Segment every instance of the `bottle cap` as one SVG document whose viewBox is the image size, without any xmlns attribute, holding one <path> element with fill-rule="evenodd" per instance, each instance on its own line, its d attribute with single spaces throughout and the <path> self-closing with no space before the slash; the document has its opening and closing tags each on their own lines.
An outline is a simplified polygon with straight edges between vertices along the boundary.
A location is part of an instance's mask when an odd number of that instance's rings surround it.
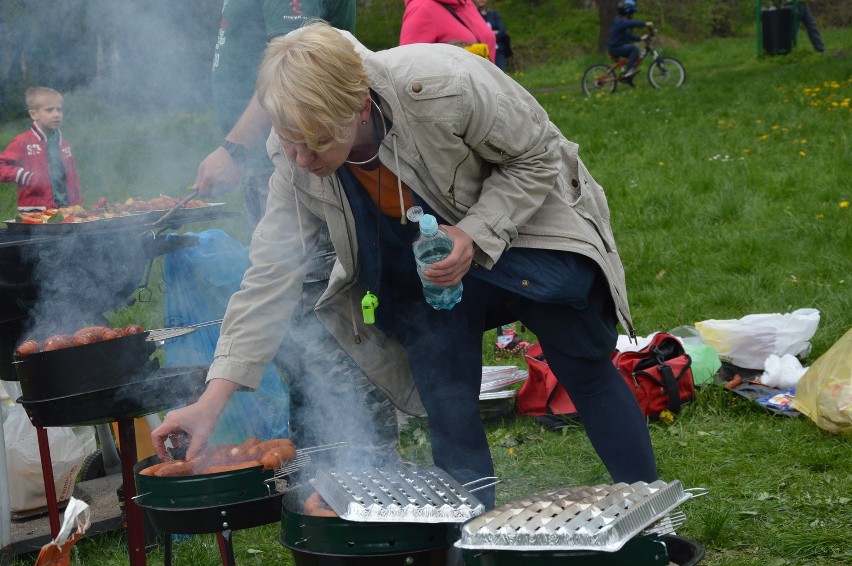
<svg viewBox="0 0 852 566">
<path fill-rule="evenodd" d="M 419 226 L 421 234 L 430 237 L 436 234 L 438 230 L 438 225 L 436 219 L 433 215 L 428 214 L 424 214 L 419 222 Z"/>
</svg>

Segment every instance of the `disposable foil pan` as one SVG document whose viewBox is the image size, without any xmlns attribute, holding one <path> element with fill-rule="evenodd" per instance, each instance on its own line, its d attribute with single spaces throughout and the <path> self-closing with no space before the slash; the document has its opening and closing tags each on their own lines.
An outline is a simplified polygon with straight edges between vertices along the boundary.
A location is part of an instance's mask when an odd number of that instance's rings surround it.
<svg viewBox="0 0 852 566">
<path fill-rule="evenodd" d="M 488 372 L 485 370 L 492 369 L 484 365 L 480 392 L 488 392 L 503 389 L 509 385 L 528 379 L 528 372 L 525 370 L 517 370 L 516 366 L 495 366 L 493 371 Z"/>
<path fill-rule="evenodd" d="M 464 549 L 527 551 L 617 551 L 628 541 L 691 497 L 678 480 L 668 483 L 664 482 L 604 485 L 575 487 L 539 493 L 523 499 L 503 505 L 468 522 L 463 526 L 461 536 L 455 545 Z"/>
<path fill-rule="evenodd" d="M 461 523 L 475 517 L 484 511 L 484 505 L 471 493 L 442 470 L 437 468 L 397 467 L 362 470 L 345 469 L 337 470 L 319 470 L 312 484 L 325 501 L 342 519 L 363 522 Z"/>
</svg>

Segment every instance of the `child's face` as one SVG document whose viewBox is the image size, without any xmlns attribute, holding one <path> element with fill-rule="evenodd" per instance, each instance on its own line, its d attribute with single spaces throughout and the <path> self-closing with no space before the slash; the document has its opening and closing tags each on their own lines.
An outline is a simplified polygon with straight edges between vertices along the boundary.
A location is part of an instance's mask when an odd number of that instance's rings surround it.
<svg viewBox="0 0 852 566">
<path fill-rule="evenodd" d="M 30 118 L 43 130 L 56 130 L 60 128 L 63 118 L 63 111 L 62 107 L 63 99 L 61 96 L 51 95 L 43 95 L 37 101 L 37 108 L 29 110 Z"/>
</svg>

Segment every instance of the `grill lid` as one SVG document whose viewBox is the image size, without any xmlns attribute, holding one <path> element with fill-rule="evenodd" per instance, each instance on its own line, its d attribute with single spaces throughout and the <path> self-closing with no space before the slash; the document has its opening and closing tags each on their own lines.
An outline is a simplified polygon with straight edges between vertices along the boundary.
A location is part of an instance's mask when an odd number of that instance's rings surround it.
<svg viewBox="0 0 852 566">
<path fill-rule="evenodd" d="M 311 484 L 341 519 L 364 522 L 462 523 L 484 512 L 484 505 L 470 492 L 439 468 L 398 467 L 360 470 L 347 469 L 318 471 Z"/>
<path fill-rule="evenodd" d="M 664 482 L 604 485 L 575 487 L 538 493 L 523 499 L 503 505 L 468 522 L 462 528 L 462 535 L 456 546 L 465 549 L 527 551 L 577 551 L 586 550 L 612 552 L 619 550 L 626 542 L 691 497 L 676 480 L 668 484 Z"/>
</svg>

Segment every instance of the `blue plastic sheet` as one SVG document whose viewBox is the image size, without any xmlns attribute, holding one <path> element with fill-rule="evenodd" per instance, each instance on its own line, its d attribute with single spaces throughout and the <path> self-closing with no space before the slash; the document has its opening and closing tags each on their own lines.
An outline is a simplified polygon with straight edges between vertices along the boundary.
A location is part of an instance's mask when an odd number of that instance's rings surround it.
<svg viewBox="0 0 852 566">
<path fill-rule="evenodd" d="M 231 295 L 238 290 L 243 274 L 249 265 L 248 248 L 221 230 L 213 229 L 198 233 L 186 233 L 199 237 L 199 246 L 185 248 L 166 254 L 164 262 L 165 298 L 165 326 L 178 327 L 222 318 Z M 221 416 L 216 429 L 209 439 L 211 443 L 238 443 L 250 436 L 264 439 L 288 437 L 289 394 L 284 382 L 271 363 L 266 369 L 257 392 L 236 392 Z M 198 329 L 190 335 L 166 341 L 164 348 L 165 366 L 206 365 L 212 363 L 220 325 Z"/>
</svg>

